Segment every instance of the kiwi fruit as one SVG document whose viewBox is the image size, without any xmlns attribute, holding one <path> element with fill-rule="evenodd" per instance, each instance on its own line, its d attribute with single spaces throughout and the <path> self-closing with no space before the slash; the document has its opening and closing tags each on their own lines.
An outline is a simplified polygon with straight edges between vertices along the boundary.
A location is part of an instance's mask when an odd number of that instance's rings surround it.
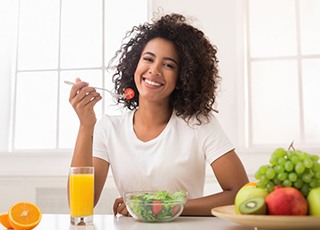
<svg viewBox="0 0 320 230">
<path fill-rule="evenodd" d="M 241 214 L 256 215 L 266 215 L 267 213 L 267 207 L 265 201 L 265 199 L 261 197 L 254 197 L 249 199 L 248 199 L 243 202 L 239 205 L 239 210 Z"/>
</svg>

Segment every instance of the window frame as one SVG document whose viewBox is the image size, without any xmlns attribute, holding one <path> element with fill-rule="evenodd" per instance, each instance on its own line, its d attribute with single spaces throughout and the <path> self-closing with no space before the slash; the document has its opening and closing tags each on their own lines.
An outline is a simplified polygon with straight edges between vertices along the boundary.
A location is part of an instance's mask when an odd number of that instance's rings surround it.
<svg viewBox="0 0 320 230">
<path fill-rule="evenodd" d="M 108 66 L 107 67 L 106 58 L 107 54 L 105 46 L 106 40 L 105 36 L 106 32 L 106 18 L 107 10 L 106 5 L 108 0 L 101 0 L 102 7 L 101 12 L 102 10 L 102 26 L 102 39 L 101 37 L 102 43 L 101 55 L 102 57 L 101 62 L 101 66 L 97 67 L 87 67 L 65 68 L 61 66 L 61 41 L 62 19 L 62 5 L 64 0 L 60 0 L 59 7 L 59 13 L 58 51 L 58 63 L 57 68 L 31 69 L 19 69 L 18 56 L 19 58 L 19 33 L 20 29 L 19 26 L 20 22 L 18 16 L 17 28 L 17 32 L 15 49 L 14 70 L 14 77 L 12 81 L 12 93 L 11 108 L 10 135 L 9 133 L 10 139 L 8 149 L 9 152 L 17 153 L 19 154 L 25 152 L 59 152 L 63 153 L 68 152 L 70 148 L 65 149 L 60 147 L 59 140 L 60 129 L 59 122 L 60 122 L 59 115 L 61 106 L 60 95 L 61 90 L 60 89 L 61 85 L 62 73 L 68 71 L 74 71 L 97 70 L 101 71 L 101 79 L 103 87 L 109 87 L 106 83 L 105 76 L 106 78 Z M 40 72 L 44 72 L 48 71 L 57 72 L 57 78 L 58 84 L 57 91 L 57 96 L 56 100 L 57 102 L 56 115 L 55 148 L 41 148 L 37 149 L 27 148 L 17 148 L 15 144 L 16 139 L 15 132 L 16 134 L 17 104 L 17 87 L 18 75 L 21 73 L 27 73 L 31 72 L 35 73 Z M 101 114 L 97 114 L 97 117 L 101 117 L 105 112 L 107 105 L 105 101 L 107 95 L 104 91 L 100 93 L 104 96 L 101 102 L 102 104 Z M 147 11 L 146 13 L 148 21 L 151 18 L 152 0 L 144 0 L 147 4 Z M 18 15 L 20 15 L 20 5 L 22 0 L 18 0 Z"/>
<path fill-rule="evenodd" d="M 316 153 L 320 151 L 319 147 L 316 143 L 312 144 L 307 144 L 305 140 L 304 109 L 303 100 L 302 77 L 302 62 L 304 59 L 315 58 L 320 58 L 320 54 L 316 55 L 303 55 L 301 49 L 301 31 L 300 20 L 301 20 L 299 0 L 294 0 L 295 8 L 295 19 L 297 46 L 296 45 L 297 55 L 287 56 L 263 57 L 251 57 L 250 53 L 250 31 L 249 6 L 250 2 L 255 0 L 244 0 L 244 33 L 243 56 L 245 60 L 244 67 L 243 83 L 244 85 L 243 98 L 245 107 L 244 112 L 244 122 L 242 127 L 245 131 L 245 137 L 243 151 L 252 152 L 272 152 L 275 148 L 282 147 L 287 147 L 292 143 L 287 143 L 288 146 L 279 146 L 279 144 L 263 144 L 255 145 L 253 141 L 252 96 L 250 92 L 253 87 L 251 83 L 252 80 L 251 63 L 255 61 L 285 60 L 296 60 L 297 64 L 298 86 L 299 102 L 299 116 L 300 136 L 301 144 L 294 144 L 296 149 L 302 149 L 307 152 Z"/>
</svg>

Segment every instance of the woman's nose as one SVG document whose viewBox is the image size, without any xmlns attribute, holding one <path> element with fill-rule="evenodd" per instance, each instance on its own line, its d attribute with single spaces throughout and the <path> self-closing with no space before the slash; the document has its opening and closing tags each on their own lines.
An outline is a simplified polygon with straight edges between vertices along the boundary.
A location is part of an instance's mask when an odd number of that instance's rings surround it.
<svg viewBox="0 0 320 230">
<path fill-rule="evenodd" d="M 148 73 L 151 75 L 158 76 L 162 75 L 161 74 L 159 70 L 159 67 L 156 65 L 152 65 L 152 67 L 151 65 L 148 71 Z"/>
</svg>

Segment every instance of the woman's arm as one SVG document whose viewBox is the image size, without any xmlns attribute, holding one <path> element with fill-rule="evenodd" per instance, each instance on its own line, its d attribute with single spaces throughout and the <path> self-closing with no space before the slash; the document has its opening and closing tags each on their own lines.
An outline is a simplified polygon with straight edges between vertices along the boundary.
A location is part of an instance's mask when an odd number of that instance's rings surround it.
<svg viewBox="0 0 320 230">
<path fill-rule="evenodd" d="M 96 122 L 96 118 L 95 113 L 93 108 L 97 102 L 101 100 L 101 96 L 96 91 L 93 87 L 89 87 L 87 82 L 83 82 L 79 79 L 76 79 L 76 83 L 72 87 L 70 94 L 69 100 L 74 109 L 78 116 L 80 123 L 76 142 L 71 162 L 71 167 L 94 166 L 95 170 L 95 193 L 94 204 L 96 205 L 98 201 L 102 191 L 108 172 L 109 164 L 101 159 L 95 158 L 93 159 L 92 155 L 93 137 L 94 127 Z"/>
<path fill-rule="evenodd" d="M 80 122 L 77 138 L 72 159 L 71 166 L 93 166 L 92 157 L 92 152 L 93 136 L 94 126 L 96 122 L 96 118 L 95 113 L 93 108 L 98 101 L 101 100 L 101 96 L 96 91 L 93 87 L 89 87 L 87 82 L 83 82 L 77 78 L 75 83 L 72 87 L 70 92 L 69 101 L 77 114 Z"/>
<path fill-rule="evenodd" d="M 95 188 L 94 191 L 94 204 L 95 206 L 98 202 L 101 194 L 104 187 L 105 182 L 108 174 L 109 167 L 109 163 L 106 161 L 99 158 L 93 157 L 93 163 L 95 172 L 94 177 Z"/>
<path fill-rule="evenodd" d="M 238 157 L 234 150 L 232 150 L 219 158 L 212 163 L 211 166 L 216 177 L 223 191 L 219 193 L 195 199 L 191 199 L 186 202 L 182 215 L 187 215 L 208 216 L 212 215 L 210 210 L 215 207 L 234 204 L 234 200 L 236 195 L 238 191 L 242 186 L 248 182 L 248 178 L 242 163 Z"/>
</svg>

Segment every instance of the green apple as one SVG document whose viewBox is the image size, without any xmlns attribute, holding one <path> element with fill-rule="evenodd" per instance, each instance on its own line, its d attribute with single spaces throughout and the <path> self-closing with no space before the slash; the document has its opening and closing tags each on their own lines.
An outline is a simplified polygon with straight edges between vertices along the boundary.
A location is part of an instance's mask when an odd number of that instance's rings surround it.
<svg viewBox="0 0 320 230">
<path fill-rule="evenodd" d="M 311 189 L 307 197 L 308 204 L 309 210 L 309 215 L 314 216 L 320 216 L 320 187 L 315 188 Z"/>
<path fill-rule="evenodd" d="M 267 190 L 265 189 L 259 188 L 253 185 L 244 185 L 237 193 L 235 199 L 235 210 L 236 214 L 240 214 L 239 207 L 240 204 L 245 201 L 251 198 L 256 197 L 260 197 L 264 199 L 265 199 L 268 194 Z"/>
</svg>

